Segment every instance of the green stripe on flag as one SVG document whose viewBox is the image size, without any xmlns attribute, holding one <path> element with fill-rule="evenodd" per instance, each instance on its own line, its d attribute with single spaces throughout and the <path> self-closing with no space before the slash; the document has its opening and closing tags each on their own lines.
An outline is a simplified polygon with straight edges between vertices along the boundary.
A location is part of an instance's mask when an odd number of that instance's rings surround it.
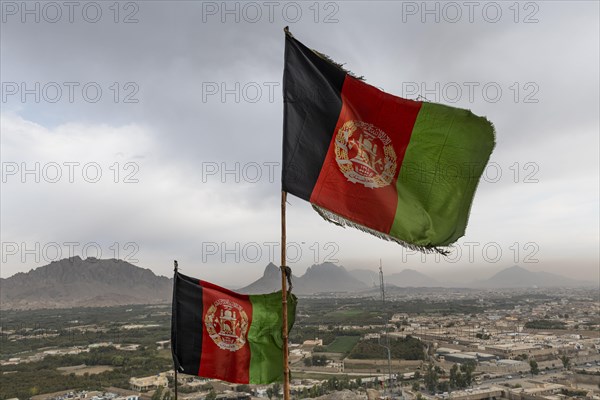
<svg viewBox="0 0 600 400">
<path fill-rule="evenodd" d="M 250 300 L 252 304 L 252 321 L 248 333 L 248 341 L 251 353 L 249 379 L 250 384 L 267 384 L 278 381 L 283 381 L 283 345 L 282 328 L 283 324 L 282 307 L 282 296 L 280 292 L 261 295 L 250 295 Z M 288 332 L 292 328 L 295 318 L 296 304 L 297 298 L 293 295 L 288 295 Z"/>
<path fill-rule="evenodd" d="M 424 102 L 417 117 L 396 184 L 398 196 L 398 203 L 390 235 L 410 243 L 425 246 L 433 245 L 440 246 L 448 245 L 464 235 L 474 191 L 494 146 L 494 130 L 492 124 L 485 118 L 476 116 L 470 111 L 437 104 Z"/>
</svg>

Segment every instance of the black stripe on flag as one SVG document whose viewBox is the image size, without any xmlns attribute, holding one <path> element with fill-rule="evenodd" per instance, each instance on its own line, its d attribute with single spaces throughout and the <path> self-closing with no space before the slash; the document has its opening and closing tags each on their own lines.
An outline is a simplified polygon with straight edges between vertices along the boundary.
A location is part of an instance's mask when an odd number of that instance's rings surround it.
<svg viewBox="0 0 600 400">
<path fill-rule="evenodd" d="M 197 280 L 175 272 L 172 308 L 171 341 L 172 352 L 175 365 L 179 372 L 192 375 L 198 375 L 202 350 L 203 308 L 203 291 Z"/>
<path fill-rule="evenodd" d="M 282 190 L 308 201 L 318 178 L 329 147 L 342 105 L 341 93 L 346 73 L 302 44 L 287 33 L 285 45 L 285 64 L 283 80 L 284 108 L 283 156 L 282 169 Z"/>
</svg>

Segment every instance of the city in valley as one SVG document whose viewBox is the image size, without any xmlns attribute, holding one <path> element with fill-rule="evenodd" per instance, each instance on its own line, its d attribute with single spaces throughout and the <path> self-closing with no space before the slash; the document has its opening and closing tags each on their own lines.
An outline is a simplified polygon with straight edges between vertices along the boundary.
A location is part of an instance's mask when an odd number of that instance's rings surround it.
<svg viewBox="0 0 600 400">
<path fill-rule="evenodd" d="M 331 398 L 476 399 L 501 398 L 530 400 L 535 399 L 600 398 L 600 312 L 597 288 L 456 289 L 452 288 L 410 288 L 386 287 L 384 300 L 377 285 L 361 292 L 334 292 L 299 296 L 296 321 L 290 335 L 291 393 L 296 399 L 326 396 Z M 161 304 L 21 310 L 3 310 L 1 338 L 1 399 L 112 400 L 168 400 L 174 398 L 174 381 L 170 345 L 170 303 Z M 178 374 L 178 396 L 182 399 L 220 399 L 281 398 L 281 384 L 263 386 L 239 385 Z"/>
</svg>

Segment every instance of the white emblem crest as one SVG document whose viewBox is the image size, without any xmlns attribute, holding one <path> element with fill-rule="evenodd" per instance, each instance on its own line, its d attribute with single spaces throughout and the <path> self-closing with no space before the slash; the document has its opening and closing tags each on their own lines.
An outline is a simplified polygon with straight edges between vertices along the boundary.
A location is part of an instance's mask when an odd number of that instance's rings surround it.
<svg viewBox="0 0 600 400">
<path fill-rule="evenodd" d="M 248 317 L 242 306 L 228 299 L 219 299 L 212 304 L 206 313 L 204 321 L 208 334 L 218 347 L 224 350 L 236 351 L 242 348 L 246 342 L 246 336 L 248 328 Z"/>
<path fill-rule="evenodd" d="M 338 131 L 335 141 L 335 155 L 338 166 L 349 182 L 359 183 L 368 188 L 381 188 L 391 184 L 397 168 L 397 158 L 391 140 L 386 133 L 373 125 L 360 121 L 346 121 Z"/>
</svg>

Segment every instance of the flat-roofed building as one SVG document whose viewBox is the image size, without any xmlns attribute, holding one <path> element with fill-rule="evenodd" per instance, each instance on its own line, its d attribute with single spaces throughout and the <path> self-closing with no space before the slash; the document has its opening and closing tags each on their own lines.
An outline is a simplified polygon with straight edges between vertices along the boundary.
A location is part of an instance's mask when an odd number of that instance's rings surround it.
<svg viewBox="0 0 600 400">
<path fill-rule="evenodd" d="M 441 347 L 437 349 L 436 348 L 436 353 L 442 355 L 449 354 L 458 353 L 462 352 L 460 350 L 449 348 Z"/>
<path fill-rule="evenodd" d="M 462 353 L 452 353 L 450 354 L 445 354 L 444 356 L 446 361 L 448 361 L 458 363 L 464 363 L 470 361 L 478 362 L 477 361 L 477 357 L 473 355 Z"/>
<path fill-rule="evenodd" d="M 476 357 L 478 361 L 490 361 L 494 360 L 498 357 L 492 354 L 491 354 L 479 352 L 465 352 L 461 354 L 464 354 L 471 355 Z"/>
<path fill-rule="evenodd" d="M 508 367 L 517 366 L 523 366 L 527 365 L 525 362 L 517 360 L 507 359 L 501 359 L 496 362 L 497 365 L 502 366 L 510 366 Z"/>
<path fill-rule="evenodd" d="M 140 391 L 146 391 L 156 389 L 160 386 L 167 387 L 168 383 L 167 377 L 163 375 L 159 375 L 155 376 L 152 376 L 140 378 L 131 378 L 129 382 L 133 390 Z"/>
</svg>

